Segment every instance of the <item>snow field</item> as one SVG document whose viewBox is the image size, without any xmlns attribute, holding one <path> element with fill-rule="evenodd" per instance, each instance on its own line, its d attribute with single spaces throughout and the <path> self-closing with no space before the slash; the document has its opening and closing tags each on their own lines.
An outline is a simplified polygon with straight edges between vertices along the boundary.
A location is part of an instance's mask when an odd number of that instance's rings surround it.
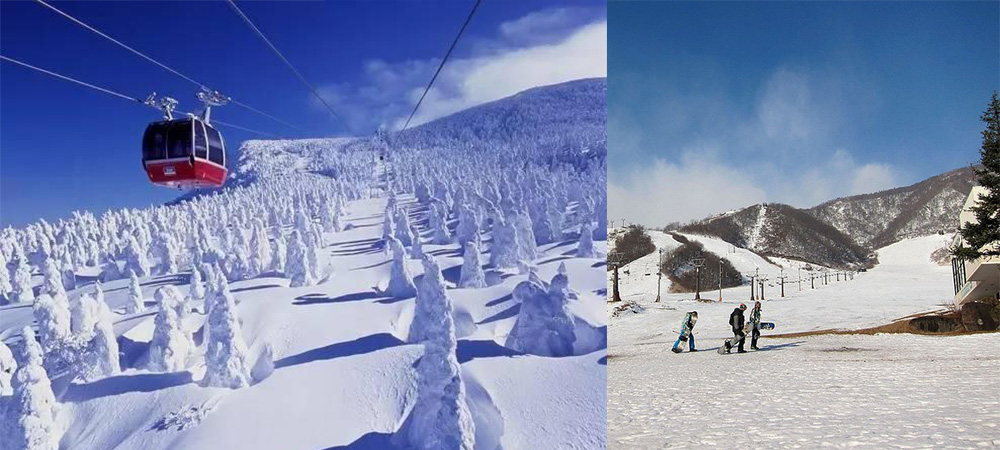
<svg viewBox="0 0 1000 450">
<path fill-rule="evenodd" d="M 761 352 L 719 355 L 715 351 L 731 333 L 727 318 L 739 302 L 751 306 L 748 286 L 723 290 L 724 302 L 693 302 L 691 294 L 664 294 L 662 303 L 653 303 L 656 293 L 655 281 L 626 284 L 633 280 L 623 277 L 621 289 L 646 308 L 642 312 L 609 319 L 608 440 L 610 448 L 808 448 L 833 447 L 892 448 L 992 448 L 999 446 L 1000 382 L 994 375 L 1000 367 L 1000 336 L 996 333 L 953 337 L 906 335 L 827 335 L 788 339 L 767 339 L 766 334 L 835 329 L 855 329 L 880 325 L 916 313 L 941 309 L 952 299 L 950 267 L 933 264 L 929 255 L 949 242 L 950 236 L 936 235 L 907 239 L 879 250 L 880 265 L 849 280 L 809 288 L 807 279 L 799 292 L 797 283 L 785 284 L 786 298 L 779 298 L 779 286 L 767 286 L 761 320 L 777 323 L 775 331 L 762 331 Z M 685 313 L 696 309 L 700 313 L 694 336 L 700 353 L 670 353 Z M 741 270 L 756 256 L 744 249 L 723 253 L 729 244 L 700 236 L 688 236 L 731 260 Z M 764 262 L 768 274 L 781 270 Z M 718 294 L 706 292 L 711 300 Z"/>
</svg>

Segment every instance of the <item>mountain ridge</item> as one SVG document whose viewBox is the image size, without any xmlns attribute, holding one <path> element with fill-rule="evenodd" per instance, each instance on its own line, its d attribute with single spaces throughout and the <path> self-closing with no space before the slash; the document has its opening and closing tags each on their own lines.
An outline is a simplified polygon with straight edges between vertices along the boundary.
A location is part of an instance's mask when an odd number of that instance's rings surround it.
<svg viewBox="0 0 1000 450">
<path fill-rule="evenodd" d="M 810 208 L 799 208 L 777 203 L 764 203 L 713 216 L 680 228 L 680 231 L 718 237 L 734 245 L 746 248 L 765 256 L 781 256 L 836 267 L 853 268 L 868 267 L 876 263 L 874 251 L 907 238 L 957 231 L 958 217 L 965 199 L 975 182 L 973 167 L 964 167 L 939 174 L 913 184 L 876 192 L 836 198 Z"/>
</svg>

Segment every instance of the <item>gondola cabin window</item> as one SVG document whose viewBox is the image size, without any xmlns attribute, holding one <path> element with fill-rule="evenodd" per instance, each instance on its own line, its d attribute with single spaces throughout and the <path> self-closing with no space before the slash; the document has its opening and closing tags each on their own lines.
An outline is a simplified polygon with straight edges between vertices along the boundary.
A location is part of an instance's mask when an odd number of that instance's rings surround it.
<svg viewBox="0 0 1000 450">
<path fill-rule="evenodd" d="M 209 152 L 209 160 L 214 163 L 225 167 L 225 150 L 222 138 L 218 131 L 210 127 L 206 127 L 206 131 L 208 140 Z"/>
<path fill-rule="evenodd" d="M 169 129 L 167 138 L 169 143 L 168 158 L 181 158 L 190 156 L 193 133 L 191 121 L 181 121 L 173 124 Z"/>
<path fill-rule="evenodd" d="M 205 125 L 200 122 L 198 122 L 194 128 L 195 133 L 194 152 L 196 158 L 207 159 L 208 145 L 207 146 Z"/>
<path fill-rule="evenodd" d="M 165 158 L 165 154 L 166 130 L 159 124 L 151 124 L 145 135 L 143 142 L 143 156 L 144 160 L 157 160 Z"/>
</svg>

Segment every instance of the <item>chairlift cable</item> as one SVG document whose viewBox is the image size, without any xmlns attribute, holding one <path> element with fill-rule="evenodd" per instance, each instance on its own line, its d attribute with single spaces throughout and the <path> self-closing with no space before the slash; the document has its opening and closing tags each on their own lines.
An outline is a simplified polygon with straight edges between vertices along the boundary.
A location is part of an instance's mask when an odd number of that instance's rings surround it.
<svg viewBox="0 0 1000 450">
<path fill-rule="evenodd" d="M 67 81 L 93 89 L 113 96 L 145 105 L 143 100 L 133 97 L 105 88 L 98 86 L 67 76 L 29 64 L 19 60 L 5 56 L 0 53 L 0 60 L 12 63 Z M 237 125 L 215 120 L 211 123 L 217 123 L 221 125 L 261 135 L 279 137 L 281 136 L 254 130 Z M 188 113 L 181 111 L 177 111 L 178 113 L 187 115 L 192 113 Z"/>
<path fill-rule="evenodd" d="M 449 48 L 430 81 L 405 123 L 400 132 L 405 131 L 418 109 L 424 99 L 446 63 L 481 3 L 483 0 L 476 0 L 469 14 Z"/>
<path fill-rule="evenodd" d="M 208 86 L 168 66 L 106 34 L 42 0 L 35 0 L 35 1 L 69 20 L 98 35 L 114 43 L 140 57 L 180 77 L 204 90 L 213 91 Z M 244 108 L 269 118 L 282 124 L 304 133 L 304 130 L 298 127 L 243 103 L 230 99 L 233 103 Z"/>
<path fill-rule="evenodd" d="M 296 76 L 328 110 L 329 112 L 349 130 L 350 128 L 346 122 L 337 114 L 329 103 L 320 95 L 315 87 L 307 81 L 304 77 L 276 47 L 250 19 L 244 13 L 235 3 L 233 0 L 226 0 L 230 6 L 257 35 L 284 63 Z"/>
</svg>

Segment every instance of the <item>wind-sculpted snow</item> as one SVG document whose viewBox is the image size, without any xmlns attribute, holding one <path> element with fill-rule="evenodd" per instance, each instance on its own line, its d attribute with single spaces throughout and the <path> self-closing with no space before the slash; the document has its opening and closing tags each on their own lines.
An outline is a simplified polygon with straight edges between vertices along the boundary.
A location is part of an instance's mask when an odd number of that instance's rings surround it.
<svg viewBox="0 0 1000 450">
<path fill-rule="evenodd" d="M 69 428 L 60 445 L 65 448 L 270 448 L 393 447 L 442 448 L 590 448 L 604 440 L 603 418 L 606 329 L 603 308 L 606 209 L 605 112 L 604 80 L 586 80 L 534 90 L 395 135 L 355 138 L 244 142 L 226 188 L 190 193 L 167 205 L 95 213 L 77 212 L 67 219 L 0 231 L 0 261 L 8 268 L 0 278 L 0 338 L 16 353 L 25 348 L 19 330 L 37 322 L 41 336 L 41 367 L 59 383 L 60 422 Z M 558 324 L 538 333 L 571 333 L 576 343 L 545 341 L 555 352 L 504 344 L 523 311 L 538 320 L 541 310 L 513 291 L 519 283 L 553 276 L 558 265 L 561 276 L 572 274 L 573 288 L 557 277 L 545 295 L 559 298 Z M 574 402 L 588 407 L 550 411 L 551 399 L 570 391 Z M 59 439 L 58 430 L 46 430 L 47 439 Z M 564 386 L 565 379 L 580 380 L 581 386 Z"/>
</svg>

